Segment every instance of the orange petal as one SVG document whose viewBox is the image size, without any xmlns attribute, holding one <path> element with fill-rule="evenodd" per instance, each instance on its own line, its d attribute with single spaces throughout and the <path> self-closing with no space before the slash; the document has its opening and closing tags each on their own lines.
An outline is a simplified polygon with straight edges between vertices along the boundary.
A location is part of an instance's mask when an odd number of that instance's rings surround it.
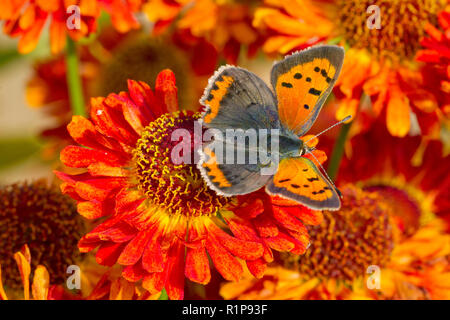
<svg viewBox="0 0 450 320">
<path fill-rule="evenodd" d="M 30 262 L 31 259 L 29 249 L 27 245 L 24 245 L 21 250 L 22 251 L 17 252 L 14 254 L 14 258 L 18 266 L 24 288 L 24 299 L 29 301 L 30 297 L 30 286 L 29 279 L 31 271 Z"/>
<path fill-rule="evenodd" d="M 410 121 L 410 108 L 409 104 L 406 100 L 406 98 L 400 91 L 394 91 L 388 102 L 387 109 L 387 117 L 386 121 L 388 130 L 393 136 L 402 137 L 406 136 L 410 129 L 411 124 Z"/>
<path fill-rule="evenodd" d="M 44 266 L 40 265 L 38 265 L 35 270 L 34 275 L 32 287 L 32 293 L 34 300 L 47 300 L 48 296 L 49 289 L 50 283 L 49 274 L 47 270 Z"/>
</svg>

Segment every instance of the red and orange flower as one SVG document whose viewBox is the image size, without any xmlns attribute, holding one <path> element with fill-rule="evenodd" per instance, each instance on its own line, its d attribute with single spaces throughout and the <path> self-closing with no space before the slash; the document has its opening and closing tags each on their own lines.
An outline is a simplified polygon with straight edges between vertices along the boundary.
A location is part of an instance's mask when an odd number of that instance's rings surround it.
<svg viewBox="0 0 450 320">
<path fill-rule="evenodd" d="M 144 82 L 128 81 L 128 91 L 110 95 L 105 98 L 93 98 L 91 104 L 91 120 L 75 115 L 67 128 L 73 139 L 82 146 L 68 146 L 61 153 L 61 161 L 68 166 L 83 169 L 79 174 L 56 173 L 63 181 L 60 189 L 78 201 L 78 212 L 89 220 L 103 218 L 100 224 L 80 240 L 79 247 L 83 253 L 99 248 L 95 256 L 98 262 L 105 265 L 119 264 L 124 266 L 122 276 L 132 283 L 141 280 L 143 287 L 154 294 L 165 288 L 171 299 L 183 299 L 184 278 L 203 284 L 209 283 L 211 276 L 208 256 L 222 276 L 227 280 L 237 281 L 244 270 L 237 258 L 245 260 L 255 276 L 262 276 L 266 263 L 273 260 L 272 250 L 287 251 L 299 254 L 304 252 L 308 243 L 307 230 L 299 219 L 308 224 L 318 224 L 322 218 L 320 213 L 282 202 L 276 203 L 263 193 L 256 197 L 235 199 L 219 196 L 208 188 L 194 164 L 174 164 L 171 159 L 172 148 L 178 143 L 171 140 L 171 133 L 180 127 L 194 133 L 194 121 L 200 118 L 200 114 L 188 111 L 179 111 L 174 74 L 166 69 L 157 76 L 154 92 Z M 316 151 L 316 156 L 323 160 L 323 154 Z M 233 236 L 222 229 L 231 229 Z"/>
<path fill-rule="evenodd" d="M 175 28 L 174 35 L 175 39 L 182 47 L 195 54 L 197 61 L 195 69 L 201 74 L 206 68 L 210 74 L 216 68 L 217 58 L 222 55 L 230 63 L 236 64 L 239 55 L 242 47 L 247 47 L 249 56 L 254 54 L 263 41 L 259 33 L 253 28 L 251 23 L 255 5 L 253 2 L 242 3 L 234 1 L 225 1 L 203 0 L 190 1 L 180 0 L 175 1 L 159 0 L 150 0 L 144 5 L 143 10 L 147 15 L 150 21 L 154 23 L 154 34 L 160 34 L 173 26 Z M 212 69 L 205 67 L 205 58 L 208 66 L 212 65 Z"/>
<path fill-rule="evenodd" d="M 436 24 L 438 12 L 444 8 L 447 0 L 370 1 L 366 0 L 325 0 L 317 1 L 301 0 L 289 1 L 266 1 L 267 5 L 258 8 L 255 14 L 254 25 L 268 35 L 263 50 L 269 54 L 279 53 L 284 54 L 324 41 L 338 43 L 348 48 L 342 71 L 334 90 L 341 103 L 336 115 L 339 120 L 349 115 L 365 112 L 373 118 L 384 117 L 389 132 L 394 136 L 403 137 L 413 131 L 416 117 L 422 134 L 435 138 L 441 124 L 440 114 L 445 107 L 436 100 L 435 93 L 436 88 L 426 86 L 427 79 L 418 70 L 418 65 L 414 58 L 420 47 L 420 40 L 426 33 L 426 24 Z M 374 6 L 380 10 L 378 26 L 375 16 L 367 13 L 367 9 Z M 371 106 L 368 110 L 361 107 L 364 96 L 370 96 Z"/>
<path fill-rule="evenodd" d="M 30 53 L 36 46 L 47 21 L 50 21 L 50 41 L 52 53 L 58 53 L 64 48 L 66 41 L 66 35 L 70 36 L 73 40 L 78 40 L 95 32 L 97 28 L 97 19 L 99 19 L 101 8 L 111 14 L 112 22 L 115 28 L 121 32 L 128 32 L 129 30 L 138 28 L 139 24 L 134 15 L 141 7 L 141 0 L 129 0 L 125 1 L 119 0 L 93 1 L 95 0 L 49 0 L 45 1 L 35 0 L 6 0 L 1 2 L 0 7 L 0 20 L 5 20 L 3 28 L 4 33 L 12 37 L 20 37 L 18 47 L 19 53 Z M 69 28 L 68 23 L 72 24 Z"/>
</svg>

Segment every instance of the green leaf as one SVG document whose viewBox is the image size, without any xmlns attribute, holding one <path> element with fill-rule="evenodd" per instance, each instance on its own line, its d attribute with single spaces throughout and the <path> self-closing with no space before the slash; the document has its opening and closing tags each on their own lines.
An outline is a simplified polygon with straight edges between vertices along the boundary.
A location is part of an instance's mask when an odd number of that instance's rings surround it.
<svg viewBox="0 0 450 320">
<path fill-rule="evenodd" d="M 4 169 L 11 166 L 15 165 L 21 162 L 38 153 L 42 146 L 36 138 L 30 137 L 16 137 L 12 138 L 8 138 L 0 139 L 0 169 Z"/>
</svg>

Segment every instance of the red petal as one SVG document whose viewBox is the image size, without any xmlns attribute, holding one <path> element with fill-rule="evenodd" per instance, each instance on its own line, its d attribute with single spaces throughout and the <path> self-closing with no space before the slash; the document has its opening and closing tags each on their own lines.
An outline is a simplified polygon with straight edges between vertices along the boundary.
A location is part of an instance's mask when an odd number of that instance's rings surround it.
<svg viewBox="0 0 450 320">
<path fill-rule="evenodd" d="M 166 267 L 165 269 L 164 267 L 164 271 L 159 273 L 153 273 L 143 278 L 142 286 L 152 294 L 158 293 L 159 292 L 163 289 L 166 282 L 168 272 Z"/>
<path fill-rule="evenodd" d="M 166 258 L 163 254 L 160 243 L 159 234 L 155 232 L 145 248 L 143 253 L 142 262 L 144 269 L 150 273 L 155 272 L 162 272 L 166 261 L 165 262 Z"/>
<path fill-rule="evenodd" d="M 162 104 L 167 112 L 174 112 L 179 110 L 178 106 L 177 89 L 175 81 L 175 76 L 171 70 L 165 69 L 159 73 L 156 79 L 155 86 L 155 93 L 156 97 Z"/>
<path fill-rule="evenodd" d="M 290 207 L 286 206 L 281 206 L 280 209 L 291 215 L 295 216 L 301 220 L 306 224 L 311 225 L 319 225 L 323 220 L 323 215 L 321 211 L 317 210 L 312 210 L 308 208 L 301 206 L 294 206 Z"/>
<path fill-rule="evenodd" d="M 253 223 L 258 232 L 260 236 L 265 238 L 268 237 L 273 237 L 277 236 L 279 232 L 278 228 L 271 218 L 266 214 L 262 214 L 255 219 L 254 218 Z"/>
<path fill-rule="evenodd" d="M 142 267 L 141 263 L 136 263 L 136 264 L 125 267 L 122 272 L 122 276 L 127 280 L 131 282 L 135 282 L 140 280 L 148 274 Z"/>
<path fill-rule="evenodd" d="M 144 127 L 148 125 L 152 121 L 158 118 L 162 114 L 162 110 L 155 110 L 156 100 L 152 91 L 150 87 L 144 82 L 140 81 L 128 80 L 128 88 L 130 97 L 138 108 L 139 116 L 141 122 Z"/>
<path fill-rule="evenodd" d="M 213 239 L 208 236 L 206 243 L 206 248 L 213 262 L 217 269 L 224 278 L 224 279 L 232 281 L 238 281 L 243 271 L 242 267 L 238 261 L 222 246 Z"/>
<path fill-rule="evenodd" d="M 111 266 L 115 264 L 119 256 L 125 245 L 126 244 L 109 242 L 102 245 L 101 246 L 98 251 L 96 255 L 96 260 L 99 264 L 107 266 Z"/>
<path fill-rule="evenodd" d="M 141 257 L 148 242 L 152 235 L 150 232 L 140 232 L 134 239 L 130 241 L 122 252 L 117 262 L 122 265 L 132 265 L 136 263 Z"/>
<path fill-rule="evenodd" d="M 219 242 L 224 247 L 230 252 L 234 255 L 241 258 L 245 260 L 254 260 L 262 256 L 263 252 L 263 247 L 261 243 L 242 240 L 233 237 L 229 235 L 213 224 L 208 227 L 212 237 L 213 235 Z"/>
<path fill-rule="evenodd" d="M 92 122 L 85 118 L 80 116 L 73 116 L 71 121 L 67 127 L 68 130 L 73 139 L 78 143 L 84 146 L 90 147 L 96 149 L 113 149 L 123 154 L 123 150 L 119 143 L 116 142 L 116 141 L 106 137 L 97 132 Z"/>
<path fill-rule="evenodd" d="M 297 232 L 307 234 L 308 232 L 306 228 L 300 220 L 299 220 L 295 217 L 289 214 L 284 210 L 278 206 L 274 206 L 273 209 L 273 215 L 275 219 L 276 219 L 278 223 L 287 229 L 293 230 Z"/>
<path fill-rule="evenodd" d="M 266 267 L 267 264 L 264 259 L 261 258 L 256 260 L 251 261 L 247 261 L 247 266 L 250 272 L 257 278 L 261 278 L 265 275 L 264 274 Z"/>
<path fill-rule="evenodd" d="M 191 280 L 201 284 L 205 284 L 209 283 L 211 276 L 208 258 L 204 247 L 203 247 L 193 249 L 189 248 L 187 250 L 185 275 Z"/>
<path fill-rule="evenodd" d="M 178 243 L 174 244 L 170 251 L 169 258 L 169 262 L 167 268 L 169 269 L 167 281 L 165 287 L 168 295 L 171 300 L 182 300 L 184 296 L 185 265 L 184 262 L 184 247 L 181 242 L 176 242 Z"/>
<path fill-rule="evenodd" d="M 295 246 L 294 243 L 281 233 L 279 235 L 275 237 L 265 238 L 264 240 L 271 248 L 276 250 L 279 251 L 288 251 L 292 250 Z"/>
<path fill-rule="evenodd" d="M 78 168 L 87 167 L 91 164 L 102 162 L 115 166 L 121 166 L 127 164 L 110 152 L 95 150 L 77 146 L 66 146 L 61 152 L 60 159 L 65 165 Z"/>
<path fill-rule="evenodd" d="M 111 137 L 129 146 L 134 147 L 136 142 L 139 137 L 125 120 L 122 113 L 109 107 L 105 104 L 105 98 L 91 98 L 91 117 L 98 128 L 104 135 Z M 107 98 L 109 104 L 118 103 L 122 103 L 112 96 Z"/>
</svg>

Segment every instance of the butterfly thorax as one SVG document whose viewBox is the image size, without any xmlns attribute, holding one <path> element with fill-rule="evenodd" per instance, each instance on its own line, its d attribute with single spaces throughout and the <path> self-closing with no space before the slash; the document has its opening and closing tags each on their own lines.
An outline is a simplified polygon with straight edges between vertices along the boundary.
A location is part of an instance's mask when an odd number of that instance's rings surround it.
<svg viewBox="0 0 450 320">
<path fill-rule="evenodd" d="M 279 154 L 281 159 L 292 157 L 296 157 L 300 156 L 305 153 L 305 146 L 302 140 L 297 137 L 294 133 L 287 131 L 283 130 L 280 134 L 279 139 Z"/>
</svg>

